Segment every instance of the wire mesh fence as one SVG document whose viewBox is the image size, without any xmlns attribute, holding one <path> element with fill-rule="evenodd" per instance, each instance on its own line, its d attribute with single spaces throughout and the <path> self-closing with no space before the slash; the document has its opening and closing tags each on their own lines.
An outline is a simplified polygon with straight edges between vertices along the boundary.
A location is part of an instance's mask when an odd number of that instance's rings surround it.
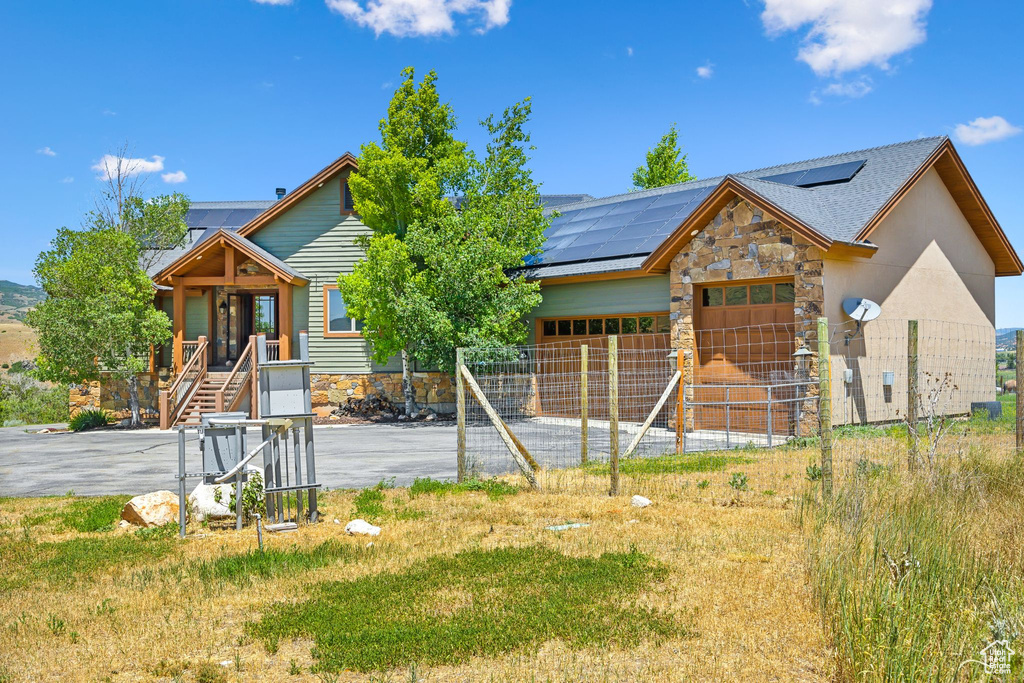
<svg viewBox="0 0 1024 683">
<path fill-rule="evenodd" d="M 1002 457 L 1014 454 L 1017 428 L 1012 402 L 1000 403 L 996 396 L 995 336 L 992 327 L 933 321 L 878 320 L 867 323 L 820 324 L 818 334 L 796 335 L 792 325 L 779 324 L 697 331 L 676 350 L 668 334 L 609 336 L 531 346 L 463 349 L 459 374 L 465 395 L 460 420 L 460 471 L 467 477 L 507 476 L 549 491 L 683 496 L 712 501 L 782 505 L 807 492 L 887 468 L 924 465 L 984 448 Z"/>
</svg>

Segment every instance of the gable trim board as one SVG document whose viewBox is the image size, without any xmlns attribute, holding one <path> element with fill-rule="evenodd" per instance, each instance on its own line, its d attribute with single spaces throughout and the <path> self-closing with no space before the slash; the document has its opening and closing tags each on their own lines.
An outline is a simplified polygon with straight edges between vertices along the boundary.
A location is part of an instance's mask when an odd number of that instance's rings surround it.
<svg viewBox="0 0 1024 683">
<path fill-rule="evenodd" d="M 293 285 L 305 285 L 309 280 L 269 252 L 233 232 L 221 228 L 210 238 L 206 239 L 163 268 L 152 280 L 159 285 L 174 284 L 178 278 L 188 278 L 187 284 L 203 284 L 207 285 L 256 283 L 260 276 L 244 276 L 234 274 L 235 250 L 239 251 L 262 266 L 273 274 L 273 280 Z M 217 248 L 225 249 L 225 276 L 191 277 L 187 275 L 191 268 L 197 266 L 203 257 Z"/>
<path fill-rule="evenodd" d="M 992 258 L 996 268 L 996 276 L 1018 276 L 1024 273 L 1024 263 L 1014 249 L 951 142 L 947 139 L 862 230 L 857 236 L 856 240 L 866 240 L 930 168 L 934 167 L 962 213 Z"/>
<path fill-rule="evenodd" d="M 268 224 L 300 202 L 308 195 L 316 191 L 344 170 L 357 170 L 356 159 L 351 153 L 347 152 L 312 177 L 264 212 L 239 229 L 238 233 L 243 236 L 247 236 Z"/>
</svg>

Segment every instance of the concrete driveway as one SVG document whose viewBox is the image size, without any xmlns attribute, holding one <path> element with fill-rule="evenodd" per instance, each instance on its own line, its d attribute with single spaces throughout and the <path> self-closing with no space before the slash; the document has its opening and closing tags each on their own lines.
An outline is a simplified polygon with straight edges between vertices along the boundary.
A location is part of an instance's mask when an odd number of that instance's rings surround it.
<svg viewBox="0 0 1024 683">
<path fill-rule="evenodd" d="M 177 490 L 177 433 L 152 430 L 38 434 L 26 432 L 37 428 L 13 427 L 0 429 L 0 496 L 30 496 L 61 495 L 73 490 L 76 495 L 137 494 L 162 489 Z M 382 479 L 395 477 L 397 485 L 408 485 L 417 477 L 456 478 L 456 428 L 454 422 L 326 426 L 314 428 L 318 480 L 328 488 L 354 488 L 374 485 Z M 196 433 L 189 433 L 188 440 L 189 472 L 201 468 Z"/>
</svg>

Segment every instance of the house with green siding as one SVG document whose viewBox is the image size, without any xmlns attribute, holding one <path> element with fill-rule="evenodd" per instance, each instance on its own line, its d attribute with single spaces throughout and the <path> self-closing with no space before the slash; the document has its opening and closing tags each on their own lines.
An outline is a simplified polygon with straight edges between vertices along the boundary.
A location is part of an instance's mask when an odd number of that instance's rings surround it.
<svg viewBox="0 0 1024 683">
<path fill-rule="evenodd" d="M 531 344 L 600 344 L 608 335 L 622 335 L 624 344 L 684 352 L 687 381 L 699 383 L 703 374 L 750 386 L 749 394 L 793 374 L 796 350 L 816 344 L 816 318 L 843 321 L 843 302 L 855 296 L 881 303 L 883 320 L 923 319 L 973 325 L 994 345 L 994 277 L 1021 275 L 1024 267 L 947 137 L 921 139 L 614 196 L 548 195 L 541 197 L 553 219 L 541 254 L 525 263 L 519 275 L 541 281 L 543 301 L 528 317 Z M 375 365 L 357 319 L 349 317 L 335 282 L 363 257 L 357 239 L 366 234 L 347 186 L 357 160 L 346 153 L 289 193 L 278 189 L 276 201 L 194 202 L 187 220 L 194 238 L 186 248 L 163 254 L 151 274 L 158 291 L 157 303 L 173 321 L 173 342 L 153 351 L 150 371 L 142 385 L 147 409 L 165 425 L 197 422 L 204 411 L 250 409 L 256 369 L 254 337 L 266 334 L 273 358 L 292 359 L 300 332 L 308 332 L 315 410 L 323 416 L 348 400 L 378 394 L 401 402 L 400 364 Z M 453 409 L 452 379 L 426 368 L 414 368 L 417 402 L 440 412 Z M 849 401 L 840 385 L 833 391 L 833 412 L 849 422 L 878 421 L 889 415 L 856 415 L 857 405 L 885 405 L 884 401 Z M 73 397 L 73 408 L 91 404 L 118 410 L 119 389 L 101 384 Z M 984 378 L 963 393 L 982 398 L 995 390 Z M 866 378 L 860 385 L 882 392 L 882 382 Z M 850 364 L 850 358 L 831 359 L 840 371 Z M 745 419 L 762 420 L 752 409 Z M 686 427 L 717 429 L 711 423 Z"/>
</svg>

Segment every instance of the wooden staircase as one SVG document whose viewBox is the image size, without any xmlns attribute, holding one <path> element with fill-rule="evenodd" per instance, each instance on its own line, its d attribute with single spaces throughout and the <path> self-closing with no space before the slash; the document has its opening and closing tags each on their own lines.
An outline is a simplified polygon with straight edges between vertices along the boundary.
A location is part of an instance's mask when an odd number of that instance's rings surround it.
<svg viewBox="0 0 1024 683">
<path fill-rule="evenodd" d="M 201 424 L 202 414 L 217 412 L 216 398 L 219 391 L 223 389 L 226 381 L 231 374 L 230 371 L 218 372 L 208 371 L 199 388 L 183 410 L 177 424 L 188 426 L 197 426 Z"/>
</svg>

